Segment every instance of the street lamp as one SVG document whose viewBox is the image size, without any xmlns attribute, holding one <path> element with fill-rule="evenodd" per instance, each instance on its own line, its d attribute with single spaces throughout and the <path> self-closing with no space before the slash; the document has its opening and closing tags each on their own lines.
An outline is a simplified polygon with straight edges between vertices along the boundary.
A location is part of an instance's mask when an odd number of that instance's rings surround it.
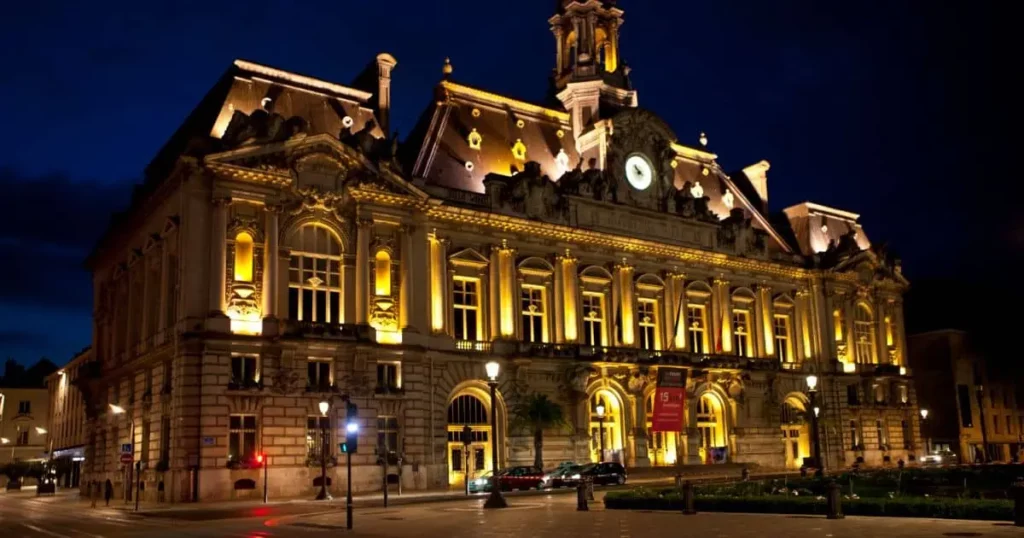
<svg viewBox="0 0 1024 538">
<path fill-rule="evenodd" d="M 141 470 L 140 465 L 136 462 L 136 477 L 135 505 L 134 510 L 138 511 L 139 500 L 138 496 L 140 489 L 140 485 L 141 479 L 139 471 Z M 129 415 L 130 427 L 131 452 L 134 462 L 135 434 L 135 424 L 134 417 Z M 126 414 L 126 410 L 124 407 L 114 404 L 108 404 L 111 411 L 114 415 L 119 415 Z M 131 490 L 126 487 L 126 496 Z M 132 467 L 129 463 L 128 469 L 131 473 Z M 125 498 L 127 502 L 129 499 Z"/>
<path fill-rule="evenodd" d="M 820 408 L 817 403 L 817 390 L 818 380 L 817 375 L 811 374 L 806 377 L 806 381 L 812 410 L 811 418 L 813 453 L 813 458 L 815 466 L 815 476 L 819 477 L 823 476 L 823 462 L 821 458 L 820 445 L 820 440 L 818 424 L 818 419 L 820 412 Z"/>
<path fill-rule="evenodd" d="M 500 369 L 500 365 L 495 361 L 491 361 L 485 364 L 486 373 L 489 379 L 488 384 L 490 391 L 492 442 L 492 486 L 490 495 L 484 505 L 485 508 L 503 508 L 507 507 L 507 503 L 501 494 L 500 489 L 500 482 L 498 476 L 497 439 L 496 402 L 496 391 L 498 384 L 497 380 Z"/>
<path fill-rule="evenodd" d="M 604 462 L 605 458 L 604 422 L 605 420 L 605 406 L 600 402 L 596 407 L 597 420 L 599 424 L 599 432 L 600 454 L 599 463 Z"/>
<path fill-rule="evenodd" d="M 928 438 L 924 436 L 924 425 L 926 421 L 929 414 L 929 410 L 924 408 L 919 410 L 921 418 L 922 435 L 924 442 L 924 450 L 926 455 L 930 453 L 930 449 L 928 441 Z"/>
<path fill-rule="evenodd" d="M 320 491 L 316 497 L 316 500 L 324 500 L 328 499 L 328 494 L 326 488 L 326 461 L 328 440 L 325 425 L 321 419 L 320 430 L 321 452 L 321 487 Z M 319 402 L 318 408 L 323 418 L 327 418 L 327 414 L 330 409 L 330 403 L 326 400 Z"/>
</svg>

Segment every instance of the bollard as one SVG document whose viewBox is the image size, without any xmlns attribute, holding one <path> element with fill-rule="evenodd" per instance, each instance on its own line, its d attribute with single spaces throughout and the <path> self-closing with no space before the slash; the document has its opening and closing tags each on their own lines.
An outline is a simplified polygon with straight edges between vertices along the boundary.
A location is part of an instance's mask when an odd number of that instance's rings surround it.
<svg viewBox="0 0 1024 538">
<path fill-rule="evenodd" d="M 844 519 L 844 514 L 842 513 L 841 500 L 841 491 L 839 486 L 834 480 L 829 483 L 827 491 L 827 519 Z"/>
<path fill-rule="evenodd" d="M 684 482 L 682 492 L 683 506 L 682 515 L 694 515 L 697 513 L 695 509 L 695 493 L 693 484 L 688 480 Z"/>
<path fill-rule="evenodd" d="M 744 467 L 742 470 L 741 477 L 742 475 L 742 481 L 747 482 L 745 481 L 749 481 L 750 477 L 750 472 L 748 468 Z"/>
<path fill-rule="evenodd" d="M 587 500 L 585 483 L 581 480 L 577 485 L 577 511 L 589 511 Z"/>
<path fill-rule="evenodd" d="M 1016 482 L 1010 487 L 1010 496 L 1014 502 L 1014 525 L 1020 527 L 1024 527 L 1024 478 L 1018 478 Z"/>
</svg>

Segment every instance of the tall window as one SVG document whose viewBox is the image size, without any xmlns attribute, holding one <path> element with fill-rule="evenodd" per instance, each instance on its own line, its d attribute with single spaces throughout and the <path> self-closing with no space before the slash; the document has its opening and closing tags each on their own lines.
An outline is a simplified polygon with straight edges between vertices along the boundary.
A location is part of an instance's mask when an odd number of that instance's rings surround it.
<svg viewBox="0 0 1024 538">
<path fill-rule="evenodd" d="M 229 422 L 229 450 L 228 457 L 229 461 L 240 462 L 247 462 L 252 460 L 256 451 L 256 437 L 257 423 L 255 415 L 230 415 Z"/>
<path fill-rule="evenodd" d="M 876 420 L 876 425 L 877 437 L 879 448 L 885 447 L 887 448 L 889 444 L 887 428 L 885 424 L 882 420 Z"/>
<path fill-rule="evenodd" d="M 332 384 L 331 367 L 331 361 L 328 359 L 310 359 L 307 363 L 307 390 L 311 390 L 324 391 L 329 390 Z"/>
<path fill-rule="evenodd" d="M 781 362 L 790 362 L 794 359 L 791 345 L 791 339 L 790 319 L 789 315 L 775 315 L 773 324 L 775 345 L 776 351 Z"/>
<path fill-rule="evenodd" d="M 375 259 L 375 291 L 377 296 L 391 296 L 391 257 L 386 251 L 382 250 L 377 252 Z"/>
<path fill-rule="evenodd" d="M 160 461 L 169 463 L 170 461 L 169 454 L 170 456 L 171 436 L 171 426 L 170 417 L 164 415 L 161 419 L 160 448 Z"/>
<path fill-rule="evenodd" d="M 521 310 L 523 337 L 523 341 L 538 343 L 546 341 L 546 322 L 544 292 L 544 288 L 537 286 L 524 286 L 521 291 Z"/>
<path fill-rule="evenodd" d="M 689 305 L 687 308 L 687 320 L 690 349 L 692 353 L 706 353 L 706 314 L 704 305 Z"/>
<path fill-rule="evenodd" d="M 659 347 L 657 301 L 652 299 L 640 299 L 638 302 L 638 319 L 640 342 L 640 348 L 648 350 L 657 350 Z"/>
<path fill-rule="evenodd" d="M 334 323 L 341 323 L 341 242 L 329 229 L 317 224 L 307 224 L 295 231 L 288 242 L 288 247 L 292 250 L 289 269 L 289 317 L 294 320 L 315 322 Z"/>
<path fill-rule="evenodd" d="M 901 420 L 901 430 L 903 441 L 904 449 L 913 449 L 913 436 L 909 421 L 905 420 Z"/>
<path fill-rule="evenodd" d="M 851 441 L 851 448 L 855 450 L 861 448 L 861 442 L 860 431 L 856 420 L 851 420 L 849 424 L 850 435 Z"/>
<path fill-rule="evenodd" d="M 856 384 L 851 384 L 846 386 L 848 405 L 853 406 L 860 405 L 859 389 Z"/>
<path fill-rule="evenodd" d="M 17 440 L 16 444 L 20 446 L 28 445 L 29 434 L 29 430 L 19 430 L 17 433 Z"/>
<path fill-rule="evenodd" d="M 857 363 L 868 364 L 875 363 L 875 330 L 873 316 L 867 306 L 863 304 L 859 304 L 855 311 L 854 329 L 855 345 L 855 359 Z"/>
<path fill-rule="evenodd" d="M 582 296 L 583 308 L 584 338 L 586 345 L 591 346 L 604 346 L 604 340 L 605 312 L 604 305 L 604 295 L 600 293 L 586 292 Z"/>
<path fill-rule="evenodd" d="M 324 453 L 323 450 L 327 448 L 327 455 L 330 455 L 331 423 L 330 417 L 320 416 L 307 416 L 307 459 L 314 461 L 319 462 Z"/>
<path fill-rule="evenodd" d="M 254 249 L 252 236 L 246 232 L 241 232 L 235 237 L 234 254 L 234 280 L 240 282 L 251 282 L 253 278 L 253 255 Z"/>
<path fill-rule="evenodd" d="M 231 360 L 232 362 L 232 375 L 230 383 L 242 388 L 251 387 L 257 384 L 256 358 L 249 356 L 233 356 Z"/>
<path fill-rule="evenodd" d="M 377 420 L 378 442 L 378 446 L 385 452 L 389 454 L 394 454 L 398 452 L 399 435 L 398 420 L 396 416 L 379 416 Z"/>
<path fill-rule="evenodd" d="M 31 401 L 19 401 L 18 406 L 18 415 L 25 414 L 31 414 Z"/>
<path fill-rule="evenodd" d="M 400 363 L 382 362 L 377 364 L 376 368 L 377 378 L 377 388 L 378 392 L 388 391 L 393 392 L 401 389 L 401 376 Z"/>
<path fill-rule="evenodd" d="M 957 398 L 959 406 L 961 425 L 963 427 L 968 428 L 973 426 L 973 414 L 971 404 L 970 388 L 966 385 L 957 385 Z"/>
<path fill-rule="evenodd" d="M 475 341 L 480 339 L 479 322 L 479 280 L 456 277 L 453 282 L 454 333 L 455 339 Z"/>
<path fill-rule="evenodd" d="M 733 324 L 733 331 L 734 351 L 736 355 L 744 357 L 749 357 L 753 356 L 752 349 L 752 340 L 750 326 L 750 312 L 746 310 L 734 309 L 732 318 Z"/>
<path fill-rule="evenodd" d="M 141 443 L 141 447 L 139 459 L 142 463 L 147 463 L 149 460 L 150 442 L 151 428 L 151 424 L 149 420 L 145 420 L 142 424 L 141 432 L 142 436 Z"/>
</svg>

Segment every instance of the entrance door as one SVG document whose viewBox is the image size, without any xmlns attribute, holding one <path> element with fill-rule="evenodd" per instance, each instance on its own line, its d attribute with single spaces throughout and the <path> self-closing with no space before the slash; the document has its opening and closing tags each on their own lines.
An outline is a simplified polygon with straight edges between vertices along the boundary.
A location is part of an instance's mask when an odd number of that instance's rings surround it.
<svg viewBox="0 0 1024 538">
<path fill-rule="evenodd" d="M 463 444 L 461 437 L 462 431 L 461 427 L 456 431 L 450 426 L 448 448 L 449 485 L 464 485 L 466 479 L 472 480 L 480 476 L 485 472 L 491 470 L 490 449 L 490 427 L 473 427 L 472 437 L 473 441 L 468 447 Z"/>
</svg>

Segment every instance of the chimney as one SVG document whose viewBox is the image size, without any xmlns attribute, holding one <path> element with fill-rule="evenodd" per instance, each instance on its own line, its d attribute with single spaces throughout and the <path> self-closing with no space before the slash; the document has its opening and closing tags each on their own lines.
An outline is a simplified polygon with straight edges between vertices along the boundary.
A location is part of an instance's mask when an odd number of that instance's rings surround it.
<svg viewBox="0 0 1024 538">
<path fill-rule="evenodd" d="M 768 201 L 767 178 L 767 172 L 770 168 L 768 161 L 763 160 L 743 169 L 743 171 L 753 186 L 766 208 Z"/>
<path fill-rule="evenodd" d="M 397 64 L 396 59 L 391 55 L 387 53 L 381 53 L 376 56 L 377 74 L 377 106 L 379 113 L 379 122 L 382 130 L 386 137 L 390 135 L 390 118 L 391 100 L 390 96 L 391 80 L 391 71 Z"/>
</svg>

